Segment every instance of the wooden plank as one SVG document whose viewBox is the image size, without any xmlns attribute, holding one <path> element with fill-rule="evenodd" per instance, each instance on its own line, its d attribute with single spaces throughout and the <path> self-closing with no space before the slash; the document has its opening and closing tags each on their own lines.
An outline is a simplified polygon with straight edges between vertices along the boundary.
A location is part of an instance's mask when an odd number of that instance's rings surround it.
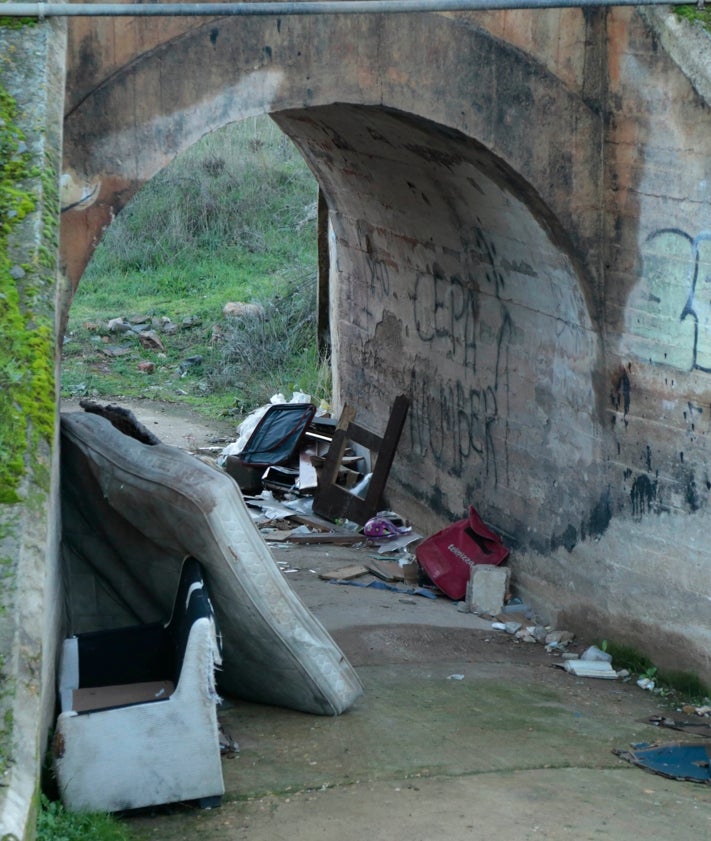
<svg viewBox="0 0 711 841">
<path fill-rule="evenodd" d="M 345 546 L 363 542 L 365 538 L 361 534 L 355 533 L 350 534 L 331 532 L 328 533 L 320 532 L 312 534 L 290 534 L 285 540 L 292 543 L 344 545 Z"/>
<path fill-rule="evenodd" d="M 369 560 L 365 563 L 365 567 L 375 576 L 387 582 L 400 581 L 404 581 L 404 573 L 398 562 Z"/>
<path fill-rule="evenodd" d="M 335 570 L 318 574 L 320 579 L 327 580 L 350 580 L 359 577 L 368 573 L 368 570 L 362 565 L 358 564 L 356 565 L 351 565 Z"/>
</svg>

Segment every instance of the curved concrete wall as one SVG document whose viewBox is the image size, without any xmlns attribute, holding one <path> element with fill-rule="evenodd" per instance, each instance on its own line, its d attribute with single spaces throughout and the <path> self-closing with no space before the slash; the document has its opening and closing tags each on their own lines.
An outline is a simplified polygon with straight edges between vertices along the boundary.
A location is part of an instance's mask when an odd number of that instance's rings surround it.
<svg viewBox="0 0 711 841">
<path fill-rule="evenodd" d="M 76 284 L 104 227 L 147 179 L 205 132 L 252 114 L 269 113 L 305 154 L 326 198 L 331 228 L 331 304 L 337 399 L 357 403 L 363 423 L 380 424 L 395 393 L 409 392 L 414 405 L 389 488 L 392 502 L 428 532 L 463 514 L 473 503 L 510 544 L 515 580 L 528 596 L 577 630 L 638 644 L 662 665 L 686 665 L 710 680 L 708 602 L 711 597 L 711 553 L 702 540 L 711 484 L 708 385 L 710 364 L 703 293 L 709 259 L 711 112 L 691 81 L 659 46 L 653 27 L 632 9 L 339 18 L 231 19 L 174 23 L 162 33 L 95 23 L 74 28 L 70 41 L 70 86 L 65 127 L 65 204 L 61 241 L 66 272 Z"/>
<path fill-rule="evenodd" d="M 335 366 L 344 398 L 383 418 L 394 393 L 407 392 L 414 403 L 396 475 L 404 493 L 421 505 L 417 522 L 431 526 L 474 503 L 519 543 L 549 546 L 552 533 L 563 533 L 571 517 L 584 522 L 598 503 L 599 479 L 590 483 L 590 492 L 580 491 L 580 469 L 597 478 L 599 454 L 595 420 L 599 415 L 592 374 L 600 366 L 600 344 L 583 295 L 580 271 L 570 256 L 574 249 L 544 207 L 518 175 L 481 145 L 449 129 L 396 112 L 341 105 L 277 114 L 275 120 L 302 146 L 332 207 L 331 221 L 337 245 L 333 295 Z"/>
</svg>

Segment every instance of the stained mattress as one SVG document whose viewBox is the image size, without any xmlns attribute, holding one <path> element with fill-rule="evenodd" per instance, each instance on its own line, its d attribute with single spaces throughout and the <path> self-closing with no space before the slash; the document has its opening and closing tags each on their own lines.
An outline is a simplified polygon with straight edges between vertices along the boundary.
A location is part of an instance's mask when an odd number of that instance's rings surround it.
<svg viewBox="0 0 711 841">
<path fill-rule="evenodd" d="M 76 633 L 105 626 L 109 612 L 81 604 L 82 594 L 102 592 L 132 622 L 148 622 L 168 617 L 184 557 L 189 554 L 200 560 L 222 638 L 223 662 L 217 685 L 223 694 L 312 713 L 336 715 L 346 711 L 363 692 L 359 678 L 339 647 L 284 579 L 267 546 L 252 521 L 236 482 L 223 471 L 181 450 L 164 444 L 146 444 L 118 430 L 103 416 L 78 412 L 61 415 L 61 457 L 62 539 L 69 609 L 69 632 Z"/>
</svg>

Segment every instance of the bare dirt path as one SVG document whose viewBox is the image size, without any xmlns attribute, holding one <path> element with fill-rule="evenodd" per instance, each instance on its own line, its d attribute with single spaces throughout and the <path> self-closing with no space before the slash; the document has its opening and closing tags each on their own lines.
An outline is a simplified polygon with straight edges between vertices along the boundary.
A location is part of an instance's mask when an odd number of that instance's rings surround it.
<svg viewBox="0 0 711 841">
<path fill-rule="evenodd" d="M 129 399 L 106 400 L 96 397 L 95 402 L 102 404 L 113 403 L 131 411 L 137 419 L 164 443 L 190 451 L 224 445 L 235 440 L 237 423 L 227 418 L 217 418 L 211 419 L 185 404 L 170 403 L 151 400 Z M 83 411 L 78 400 L 68 399 L 61 401 L 61 412 Z"/>
</svg>

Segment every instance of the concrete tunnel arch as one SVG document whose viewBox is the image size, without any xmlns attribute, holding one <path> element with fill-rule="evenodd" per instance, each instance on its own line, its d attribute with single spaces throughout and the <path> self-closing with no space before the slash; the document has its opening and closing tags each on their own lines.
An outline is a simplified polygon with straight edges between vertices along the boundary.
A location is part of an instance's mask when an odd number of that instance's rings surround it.
<svg viewBox="0 0 711 841">
<path fill-rule="evenodd" d="M 394 393 L 407 392 L 413 401 L 404 447 L 394 477 L 410 511 L 417 504 L 421 522 L 465 510 L 469 499 L 505 526 L 509 539 L 531 542 L 551 521 L 551 508 L 570 518 L 573 488 L 556 480 L 551 497 L 544 475 L 564 475 L 572 466 L 592 476 L 598 453 L 594 377 L 601 351 L 571 243 L 555 218 L 525 182 L 485 146 L 452 129 L 391 109 L 340 104 L 278 113 L 272 116 L 300 148 L 316 176 L 328 202 L 332 242 L 331 320 L 336 390 L 344 401 L 376 406 L 382 418 Z M 568 521 L 560 520 L 558 544 L 572 540 Z M 580 511 L 578 539 L 595 529 Z"/>
<path fill-rule="evenodd" d="M 67 276 L 76 283 L 104 227 L 147 179 L 205 132 L 246 116 L 268 112 L 301 149 L 327 198 L 331 228 L 331 299 L 338 401 L 357 402 L 363 422 L 377 425 L 397 392 L 410 392 L 414 406 L 391 487 L 395 499 L 414 501 L 421 528 L 430 529 L 474 504 L 514 542 L 543 548 L 584 538 L 600 502 L 593 474 L 598 459 L 596 425 L 603 408 L 593 372 L 599 368 L 594 289 L 597 219 L 587 208 L 588 195 L 574 188 L 587 182 L 596 162 L 580 151 L 582 131 L 600 131 L 594 111 L 533 59 L 456 16 L 435 15 L 395 20 L 364 16 L 356 21 L 309 21 L 308 31 L 327 29 L 309 54 L 298 49 L 306 27 L 303 21 L 209 21 L 119 66 L 72 102 L 65 123 L 65 202 L 72 207 L 63 215 L 62 248 Z M 382 55 L 395 51 L 404 25 L 411 43 L 432 41 L 452 62 L 452 74 L 439 65 L 435 75 L 418 55 L 398 54 L 397 72 L 379 69 Z M 550 122 L 543 142 L 533 145 L 531 131 L 544 105 Z M 581 469 L 592 490 L 580 492 Z M 195 78 L 184 72 L 186 65 L 200 69 Z M 563 477 L 550 485 L 551 470 Z M 214 48 L 226 42 L 221 60 Z"/>
</svg>

